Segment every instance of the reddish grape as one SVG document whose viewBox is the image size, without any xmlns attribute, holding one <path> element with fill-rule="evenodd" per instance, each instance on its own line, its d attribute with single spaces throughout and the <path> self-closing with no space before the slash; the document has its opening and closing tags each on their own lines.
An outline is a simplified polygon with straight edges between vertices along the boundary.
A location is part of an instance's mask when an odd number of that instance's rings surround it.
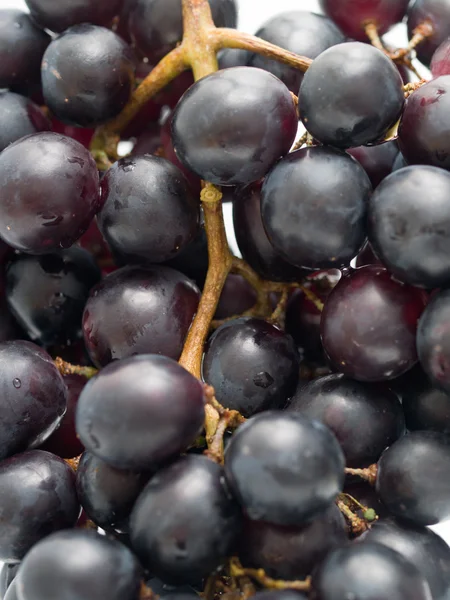
<svg viewBox="0 0 450 600">
<path fill-rule="evenodd" d="M 369 242 L 368 241 L 364 247 L 358 255 L 356 259 L 356 267 L 361 267 L 369 265 L 376 265 L 383 266 L 382 263 L 375 253 Z"/>
<path fill-rule="evenodd" d="M 36 104 L 26 97 L 11 92 L 3 91 L 0 94 L 0 152 L 5 149 L 8 145 L 27 135 L 42 131 L 50 131 L 50 123 L 41 110 Z"/>
<path fill-rule="evenodd" d="M 450 0 L 417 0 L 412 3 L 408 13 L 408 34 L 410 39 L 415 29 L 426 22 L 432 26 L 432 34 L 419 44 L 416 49 L 419 60 L 426 65 L 429 65 L 434 53 L 441 43 L 449 36 L 450 24 Z"/>
<path fill-rule="evenodd" d="M 257 298 L 256 291 L 241 275 L 229 274 L 222 291 L 217 308 L 216 307 L 215 319 L 224 319 L 239 315 L 250 309 L 255 305 Z"/>
<path fill-rule="evenodd" d="M 373 146 L 362 146 L 349 149 L 347 152 L 353 156 L 362 165 L 369 177 L 374 189 L 378 186 L 381 181 L 391 173 L 396 158 L 399 152 L 396 141 L 391 141 L 386 143 Z"/>
<path fill-rule="evenodd" d="M 434 78 L 436 78 L 442 75 L 450 75 L 450 38 L 447 38 L 438 48 L 434 54 L 431 62 L 430 69 Z"/>
</svg>

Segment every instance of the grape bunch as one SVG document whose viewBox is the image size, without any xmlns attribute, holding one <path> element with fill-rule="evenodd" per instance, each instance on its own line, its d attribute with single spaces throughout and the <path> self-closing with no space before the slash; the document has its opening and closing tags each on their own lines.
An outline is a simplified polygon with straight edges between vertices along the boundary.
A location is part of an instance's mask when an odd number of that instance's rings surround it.
<svg viewBox="0 0 450 600">
<path fill-rule="evenodd" d="M 239 0 L 26 0 L 28 12 L 0 9 L 0 561 L 0 598 L 15 600 L 242 600 L 447 600 L 450 596 L 450 546 L 429 527 L 450 520 L 450 103 L 450 4 L 449 0 L 320 0 L 321 15 L 298 9 L 276 15 L 251 35 L 238 31 Z M 395 25 L 408 30 L 408 46 L 394 49 L 382 37 Z M 222 207 L 228 201 L 240 256 L 230 250 Z"/>
</svg>

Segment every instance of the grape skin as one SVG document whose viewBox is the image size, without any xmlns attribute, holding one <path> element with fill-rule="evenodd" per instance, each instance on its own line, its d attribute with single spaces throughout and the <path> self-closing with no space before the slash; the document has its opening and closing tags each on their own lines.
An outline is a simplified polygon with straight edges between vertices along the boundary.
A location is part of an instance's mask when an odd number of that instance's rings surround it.
<svg viewBox="0 0 450 600">
<path fill-rule="evenodd" d="M 419 44 L 416 50 L 418 59 L 426 66 L 429 65 L 434 53 L 439 46 L 449 35 L 450 17 L 450 0 L 417 0 L 409 6 L 407 23 L 408 27 L 408 38 L 411 39 L 414 29 L 425 22 L 430 22 L 433 29 L 432 35 Z"/>
<path fill-rule="evenodd" d="M 442 75 L 450 75 L 450 39 L 447 38 L 437 49 L 434 54 L 431 62 L 430 69 L 434 79 Z"/>
<path fill-rule="evenodd" d="M 50 123 L 41 110 L 36 104 L 29 99 L 21 95 L 6 91 L 0 92 L 0 152 L 5 149 L 8 145 L 27 135 L 42 131 L 50 131 Z"/>
<path fill-rule="evenodd" d="M 90 0 L 58 0 L 55 2 L 52 0 L 25 0 L 30 12 L 32 18 L 38 25 L 44 29 L 48 29 L 54 32 L 62 32 L 76 24 L 83 23 L 88 23 L 107 26 L 114 17 L 119 14 L 122 5 L 124 0 L 96 0 L 93 2 Z"/>
</svg>

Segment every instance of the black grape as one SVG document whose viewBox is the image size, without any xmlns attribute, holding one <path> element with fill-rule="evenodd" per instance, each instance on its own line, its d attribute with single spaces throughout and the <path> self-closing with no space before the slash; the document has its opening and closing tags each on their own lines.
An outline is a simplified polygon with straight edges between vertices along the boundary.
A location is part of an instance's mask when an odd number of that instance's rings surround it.
<svg viewBox="0 0 450 600">
<path fill-rule="evenodd" d="M 103 366 L 115 359 L 125 358 L 137 354 L 153 353 L 171 357 L 178 360 L 187 334 L 198 307 L 200 293 L 194 283 L 182 274 L 168 267 L 154 266 L 146 268 L 125 267 L 110 274 L 91 290 L 91 295 L 86 305 L 83 317 L 83 329 L 86 346 L 91 358 L 96 365 Z"/>
<path fill-rule="evenodd" d="M 366 237 L 365 221 L 367 205 L 372 189 L 369 178 L 361 165 L 347 154 L 333 148 L 313 147 L 293 152 L 278 162 L 266 178 L 262 189 L 261 202 L 262 220 L 269 238 L 275 248 L 286 260 L 299 267 L 323 269 L 348 265 L 364 244 Z"/>
<path fill-rule="evenodd" d="M 0 13 L 0 54 L 2 58 L 0 66 L 0 88 L 8 88 L 14 91 L 31 94 L 40 82 L 40 70 L 42 57 L 51 40 L 50 36 L 34 24 L 29 15 L 21 11 L 12 9 L 2 9 Z"/>
<path fill-rule="evenodd" d="M 264 569 L 267 575 L 275 579 L 292 580 L 307 578 L 330 550 L 343 545 L 348 541 L 348 537 L 346 521 L 336 505 L 332 505 L 322 514 L 318 515 L 315 519 L 301 527 L 283 527 L 260 521 L 252 521 L 246 518 L 237 547 L 240 560 L 245 567 Z"/>
<path fill-rule="evenodd" d="M 98 224 L 113 253 L 128 262 L 143 262 L 157 263 L 167 261 L 185 249 L 197 236 L 199 224 L 199 202 L 194 196 L 183 173 L 168 160 L 154 156 L 147 155 L 136 158 L 124 158 L 115 163 L 105 174 L 101 182 L 102 197 L 104 204 L 98 216 Z"/>
<path fill-rule="evenodd" d="M 255 35 L 271 43 L 302 56 L 314 59 L 325 50 L 330 47 L 344 42 L 345 38 L 333 22 L 325 16 L 306 11 L 291 11 L 278 14 L 267 22 L 257 31 Z M 272 73 L 280 79 L 293 93 L 297 94 L 304 74 L 297 69 L 267 58 L 258 54 L 252 54 L 247 64 L 251 66 L 264 69 Z"/>
<path fill-rule="evenodd" d="M 395 160 L 392 168 L 392 172 L 398 171 L 399 170 L 409 165 L 407 163 L 405 158 L 401 152 L 399 152 Z"/>
<path fill-rule="evenodd" d="M 376 462 L 384 450 L 400 437 L 405 432 L 405 422 L 401 405 L 396 394 L 388 389 L 355 381 L 341 375 L 333 374 L 315 380 L 300 388 L 289 403 L 288 410 L 322 422 L 329 427 L 339 441 L 345 456 L 347 467 L 361 467 L 368 466 Z"/>
<path fill-rule="evenodd" d="M 267 236 L 261 217 L 261 183 L 255 183 L 238 192 L 233 203 L 233 222 L 237 243 L 243 257 L 260 276 L 271 281 L 301 281 L 305 275 L 305 271 L 291 265 L 277 252 Z"/>
<path fill-rule="evenodd" d="M 149 476 L 138 472 L 119 470 L 112 467 L 92 454 L 85 452 L 81 458 L 77 471 L 77 491 L 80 502 L 87 515 L 95 524 L 104 529 L 110 529 L 114 527 L 124 527 L 137 498 L 148 480 Z"/>
<path fill-rule="evenodd" d="M 237 67 L 219 71 L 199 80 L 185 93 L 175 109 L 172 122 L 172 133 L 174 149 L 180 161 L 203 179 L 219 185 L 235 185 L 252 183 L 263 177 L 279 158 L 288 152 L 295 138 L 298 122 L 296 111 L 290 92 L 282 82 L 266 71 L 249 67 Z"/>
<path fill-rule="evenodd" d="M 345 274 L 327 298 L 322 315 L 322 340 L 325 351 L 335 368 L 352 378 L 362 381 L 381 381 L 397 377 L 409 370 L 417 362 L 416 341 L 417 323 L 426 305 L 427 295 L 423 290 L 399 283 L 382 266 L 370 265 Z"/>
<path fill-rule="evenodd" d="M 78 0 L 74 2 L 71 0 L 39 0 L 25 0 L 30 12 L 32 18 L 40 27 L 56 32 L 62 32 L 72 26 L 81 23 L 90 23 L 96 25 L 101 25 L 108 26 L 114 17 L 120 13 L 124 0 Z"/>
<path fill-rule="evenodd" d="M 21 95 L 5 91 L 0 91 L 0 152 L 5 149 L 8 145 L 27 135 L 42 131 L 46 131 L 50 130 L 50 123 L 39 107 L 29 99 Z"/>
<path fill-rule="evenodd" d="M 78 517 L 80 509 L 76 494 L 75 477 L 71 468 L 60 458 L 50 453 L 39 450 L 31 450 L 4 460 L 0 464 L 0 509 L 2 516 L 0 523 L 0 560 L 7 562 L 19 562 L 33 545 L 54 531 L 73 527 Z"/>
<path fill-rule="evenodd" d="M 61 420 L 66 410 L 66 389 L 62 378 L 51 358 L 45 351 L 30 342 L 23 341 L 0 342 L 0 383 L 1 387 L 0 414 L 0 460 L 32 446 L 40 445 L 52 432 Z"/>
<path fill-rule="evenodd" d="M 416 565 L 429 584 L 433 599 L 438 600 L 445 600 L 450 589 L 450 549 L 443 539 L 428 528 L 408 524 L 391 518 L 374 523 L 371 528 L 361 536 L 358 540 L 381 544 L 399 553 L 407 560 Z"/>
<path fill-rule="evenodd" d="M 229 274 L 225 282 L 216 310 L 215 319 L 225 319 L 239 315 L 252 308 L 255 304 L 257 300 L 257 295 L 255 290 L 247 280 L 240 275 L 234 274 Z"/>
<path fill-rule="evenodd" d="M 399 553 L 389 548 L 373 543 L 367 542 L 336 549 L 330 552 L 313 576 L 312 585 L 314 592 L 314 600 L 342 600 L 347 599 L 384 600 L 431 600 L 431 594 L 428 584 L 416 566 L 407 560 Z"/>
<path fill-rule="evenodd" d="M 209 262 L 208 257 L 207 237 L 203 225 L 201 225 L 197 235 L 191 243 L 172 259 L 166 262 L 166 266 L 170 267 L 184 274 L 195 282 L 199 288 L 203 288 L 204 283 L 206 279 Z"/>
<path fill-rule="evenodd" d="M 130 155 L 134 157 L 141 156 L 148 154 L 154 155 L 161 146 L 161 129 L 158 123 L 152 123 L 138 135 Z"/>
<path fill-rule="evenodd" d="M 149 482 L 137 501 L 131 516 L 131 532 L 132 546 L 143 565 L 147 569 L 165 582 L 174 584 L 195 583 L 211 573 L 227 557 L 233 546 L 241 525 L 241 516 L 239 507 L 230 494 L 223 480 L 223 468 L 205 457 L 189 455 L 181 458 L 169 466 L 159 471 Z"/>
<path fill-rule="evenodd" d="M 229 321 L 217 329 L 208 342 L 203 362 L 203 376 L 205 381 L 214 387 L 217 400 L 227 408 L 237 410 L 247 417 L 264 410 L 282 408 L 297 386 L 299 367 L 299 356 L 293 339 L 278 328 L 261 319 L 244 317 Z"/>
<path fill-rule="evenodd" d="M 109 464 L 123 469 L 144 470 L 180 453 L 193 443 L 201 430 L 204 419 L 204 397 L 202 384 L 185 369 L 169 358 L 155 355 L 142 355 L 115 362 L 101 370 L 99 374 L 86 385 L 78 401 L 76 417 L 76 429 L 81 440 L 87 449 Z"/>
<path fill-rule="evenodd" d="M 300 115 L 303 123 L 310 134 L 321 143 L 343 148 L 359 146 L 381 139 L 394 124 L 400 115 L 404 102 L 403 81 L 393 62 L 381 51 L 367 44 L 356 42 L 349 42 L 331 47 L 316 58 L 304 76 L 299 93 Z"/>
<path fill-rule="evenodd" d="M 71 246 L 86 230 L 99 208 L 99 177 L 95 161 L 89 151 L 73 139 L 50 132 L 41 132 L 23 138 L 7 147 L 0 155 L 0 176 L 2 183 L 0 191 L 0 237 L 14 248 L 26 252 L 40 254 Z"/>
<path fill-rule="evenodd" d="M 6 297 L 10 310 L 30 339 L 40 344 L 47 345 L 72 342 L 80 335 L 82 315 L 90 290 L 101 278 L 100 270 L 90 254 L 85 250 L 74 247 L 67 250 L 39 256 L 20 256 L 8 266 L 6 278 Z"/>
<path fill-rule="evenodd" d="M 411 38 L 415 29 L 419 26 L 427 22 L 431 25 L 432 29 L 431 35 L 419 44 L 416 50 L 418 59 L 428 67 L 435 51 L 444 40 L 449 36 L 450 22 L 450 0 L 417 0 L 409 7 L 407 24 L 408 26 L 408 37 Z"/>
<path fill-rule="evenodd" d="M 224 48 L 217 53 L 217 57 L 219 68 L 220 69 L 230 68 L 238 66 L 247 66 L 249 59 L 251 55 L 248 51 L 239 49 L 229 48 Z"/>
<path fill-rule="evenodd" d="M 134 43 L 141 54 L 147 57 L 151 63 L 155 64 L 181 41 L 183 33 L 182 8 L 182 0 L 137 0 L 129 12 L 129 30 Z M 209 0 L 213 19 L 217 27 L 237 27 L 237 8 L 235 0 Z"/>
<path fill-rule="evenodd" d="M 18 569 L 21 563 L 17 563 L 13 564 L 4 564 L 0 572 L 0 597 L 4 598 L 7 590 L 10 586 L 14 580 Z"/>
<path fill-rule="evenodd" d="M 16 579 L 14 579 L 8 589 L 4 598 L 4 600 L 19 600 L 18 593 L 17 583 Z"/>
<path fill-rule="evenodd" d="M 391 173 L 393 169 L 394 163 L 399 153 L 398 145 L 394 140 L 383 144 L 372 146 L 362 146 L 354 148 L 350 148 L 348 151 L 364 168 L 370 179 L 374 189 L 378 186 L 381 181 Z"/>
<path fill-rule="evenodd" d="M 156 577 L 153 577 L 148 580 L 147 585 L 151 588 L 152 592 L 165 600 L 198 600 L 198 595 L 194 588 L 189 585 L 174 586 L 163 582 L 162 580 Z"/>
<path fill-rule="evenodd" d="M 384 453 L 378 463 L 378 471 L 376 483 L 376 489 L 382 501 L 394 516 L 410 521 L 418 525 L 432 525 L 450 518 L 450 437 L 440 433 L 425 431 L 416 431 L 408 434 L 396 442 L 388 449 Z"/>
<path fill-rule="evenodd" d="M 118 542 L 93 531 L 74 529 L 76 530 L 58 532 L 41 541 L 31 550 L 22 563 L 17 576 L 17 584 L 22 600 L 48 600 L 55 597 L 56 592 L 59 600 L 134 600 L 139 596 L 141 568 L 130 550 Z"/>
<path fill-rule="evenodd" d="M 231 488 L 250 519 L 261 520 L 280 525 L 302 525 L 328 508 L 343 487 L 345 459 L 338 442 L 330 430 L 320 423 L 294 413 L 268 411 L 250 419 L 238 429 L 229 442 L 225 452 L 225 473 Z"/>
<path fill-rule="evenodd" d="M 42 63 L 42 85 L 45 102 L 54 115 L 62 122 L 82 127 L 94 127 L 118 115 L 127 103 L 134 86 L 135 60 L 132 50 L 118 35 L 108 29 L 85 23 L 70 28 L 51 42 L 44 55 Z"/>
</svg>

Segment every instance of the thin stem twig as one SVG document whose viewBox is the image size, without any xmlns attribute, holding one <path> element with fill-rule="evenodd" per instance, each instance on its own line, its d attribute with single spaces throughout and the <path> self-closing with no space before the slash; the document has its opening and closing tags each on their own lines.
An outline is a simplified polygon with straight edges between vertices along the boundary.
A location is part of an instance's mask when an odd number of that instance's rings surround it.
<svg viewBox="0 0 450 600">
<path fill-rule="evenodd" d="M 238 578 L 247 576 L 254 580 L 266 588 L 277 590 L 288 590 L 288 589 L 306 592 L 310 591 L 311 587 L 311 583 L 309 578 L 304 581 L 294 580 L 296 581 L 287 581 L 274 579 L 268 576 L 263 569 L 256 569 L 244 568 L 236 557 L 230 558 L 230 573 L 232 577 Z"/>
<path fill-rule="evenodd" d="M 58 356 L 54 361 L 55 366 L 57 367 L 61 375 L 79 375 L 85 377 L 86 379 L 90 379 L 98 373 L 98 369 L 92 367 L 86 366 L 74 365 L 65 361 Z"/>
<path fill-rule="evenodd" d="M 371 485 L 374 486 L 376 482 L 378 467 L 376 463 L 364 469 L 345 468 L 345 474 L 356 476 L 362 479 L 367 482 Z"/>
<path fill-rule="evenodd" d="M 366 520 L 361 518 L 352 511 L 349 507 L 342 499 L 338 498 L 336 501 L 337 506 L 346 519 L 351 529 L 352 534 L 356 536 L 360 535 L 369 529 L 370 527 Z"/>
</svg>

